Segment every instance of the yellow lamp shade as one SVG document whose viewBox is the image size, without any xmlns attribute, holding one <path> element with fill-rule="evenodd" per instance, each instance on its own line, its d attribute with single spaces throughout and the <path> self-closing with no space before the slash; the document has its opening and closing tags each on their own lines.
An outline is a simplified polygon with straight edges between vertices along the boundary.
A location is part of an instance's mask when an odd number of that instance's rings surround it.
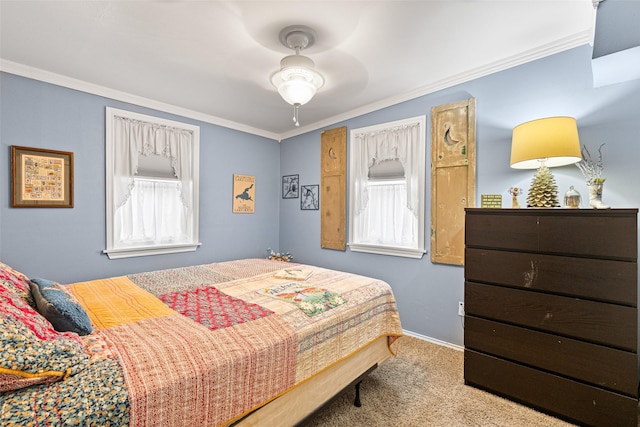
<svg viewBox="0 0 640 427">
<path fill-rule="evenodd" d="M 537 169 L 543 162 L 548 168 L 576 163 L 582 159 L 576 120 L 570 117 L 550 117 L 530 121 L 519 125 L 513 128 L 510 164 L 512 168 L 521 169 Z"/>
</svg>

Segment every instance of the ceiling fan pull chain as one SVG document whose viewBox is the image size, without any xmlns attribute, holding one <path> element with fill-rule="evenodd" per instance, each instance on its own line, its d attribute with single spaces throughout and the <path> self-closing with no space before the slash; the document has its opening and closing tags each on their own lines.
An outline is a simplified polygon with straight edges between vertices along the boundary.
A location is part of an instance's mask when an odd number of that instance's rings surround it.
<svg viewBox="0 0 640 427">
<path fill-rule="evenodd" d="M 298 103 L 297 103 L 293 105 L 294 109 L 294 113 L 293 120 L 295 124 L 295 126 L 299 127 L 299 122 L 298 117 L 300 104 Z"/>
</svg>

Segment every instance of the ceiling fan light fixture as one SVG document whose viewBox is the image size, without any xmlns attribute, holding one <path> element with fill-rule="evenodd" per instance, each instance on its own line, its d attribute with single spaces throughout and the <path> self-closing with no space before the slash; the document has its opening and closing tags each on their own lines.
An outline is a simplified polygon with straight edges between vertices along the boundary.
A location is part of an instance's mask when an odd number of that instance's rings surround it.
<svg viewBox="0 0 640 427">
<path fill-rule="evenodd" d="M 294 122 L 298 127 L 298 108 L 311 100 L 316 93 L 324 84 L 324 77 L 316 71 L 314 62 L 308 57 L 300 54 L 300 50 L 313 44 L 315 35 L 312 29 L 302 26 L 294 26 L 283 29 L 280 33 L 280 41 L 287 47 L 295 50 L 295 54 L 284 57 L 280 63 L 280 69 L 271 75 L 271 83 L 277 88 L 278 92 L 285 101 L 294 106 Z"/>
<path fill-rule="evenodd" d="M 303 105 L 310 101 L 317 91 L 324 83 L 324 79 L 321 74 L 315 71 L 313 62 L 310 58 L 300 55 L 292 55 L 284 58 L 281 62 L 281 66 L 280 70 L 272 75 L 271 81 L 285 101 L 292 105 L 298 104 Z"/>
<path fill-rule="evenodd" d="M 307 81 L 295 79 L 283 82 L 278 86 L 278 92 L 285 101 L 290 104 L 296 106 L 296 105 L 300 106 L 306 104 L 315 94 L 317 90 L 315 86 Z"/>
</svg>

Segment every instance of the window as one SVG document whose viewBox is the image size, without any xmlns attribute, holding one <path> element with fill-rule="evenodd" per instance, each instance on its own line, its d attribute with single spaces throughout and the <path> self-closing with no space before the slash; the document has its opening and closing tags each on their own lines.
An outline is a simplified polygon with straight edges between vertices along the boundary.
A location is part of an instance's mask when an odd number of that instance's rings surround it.
<svg viewBox="0 0 640 427">
<path fill-rule="evenodd" d="M 350 177 L 349 246 L 352 251 L 366 252 L 415 258 L 421 258 L 424 253 L 424 220 L 426 116 L 419 117 L 352 130 L 350 134 Z"/>
<path fill-rule="evenodd" d="M 107 108 L 106 119 L 107 247 L 105 252 L 111 259 L 138 256 L 193 251 L 199 246 L 198 237 L 198 203 L 199 127 L 111 108 Z"/>
</svg>

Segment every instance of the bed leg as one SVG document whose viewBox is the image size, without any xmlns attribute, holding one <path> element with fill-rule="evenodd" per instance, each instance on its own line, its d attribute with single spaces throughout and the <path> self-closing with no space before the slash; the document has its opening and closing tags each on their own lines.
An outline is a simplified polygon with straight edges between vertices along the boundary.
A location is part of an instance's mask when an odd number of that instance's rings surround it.
<svg viewBox="0 0 640 427">
<path fill-rule="evenodd" d="M 360 381 L 355 384 L 355 395 L 354 406 L 359 407 L 361 407 L 360 394 L 360 389 L 361 381 Z"/>
</svg>

